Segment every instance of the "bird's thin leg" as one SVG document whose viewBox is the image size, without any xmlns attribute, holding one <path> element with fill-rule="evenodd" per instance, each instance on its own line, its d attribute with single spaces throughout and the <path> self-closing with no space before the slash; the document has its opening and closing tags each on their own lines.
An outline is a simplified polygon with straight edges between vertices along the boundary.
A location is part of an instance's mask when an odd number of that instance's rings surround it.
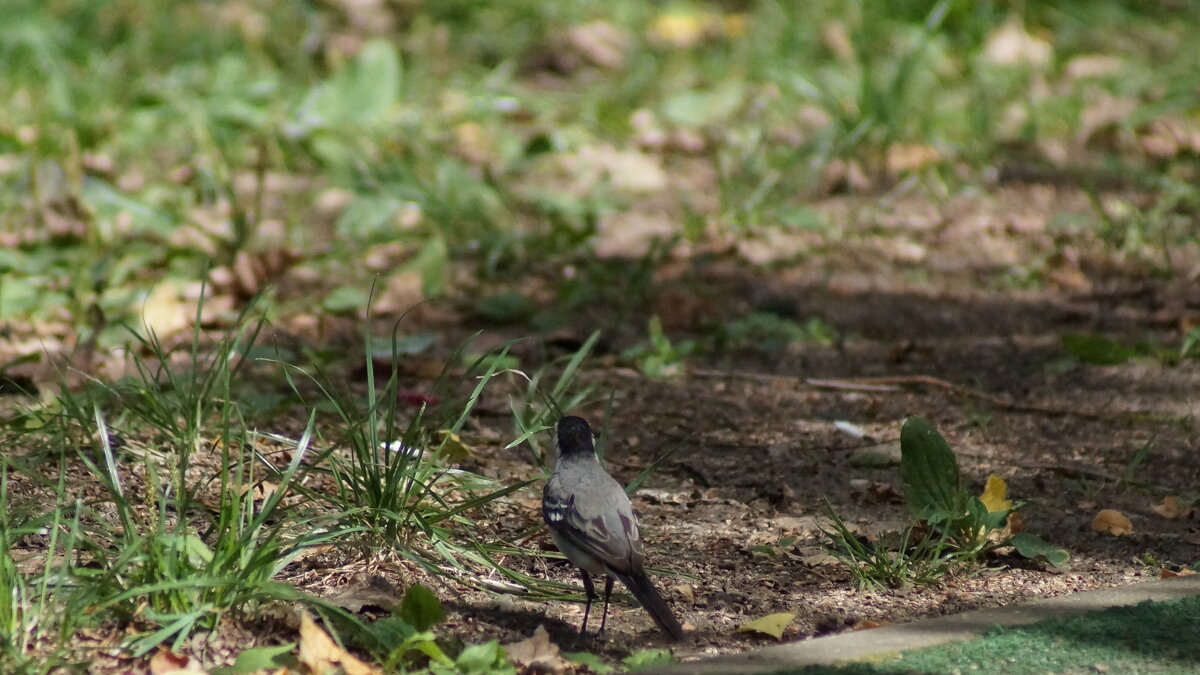
<svg viewBox="0 0 1200 675">
<path fill-rule="evenodd" d="M 604 598 L 604 606 L 602 616 L 602 623 L 597 635 L 603 633 L 606 624 L 606 620 L 610 597 L 613 586 L 613 578 L 606 575 L 605 580 L 606 580 Z"/>
<path fill-rule="evenodd" d="M 581 636 L 585 635 L 590 611 L 590 606 L 593 599 L 596 595 L 594 586 L 589 574 L 586 571 L 580 570 L 580 574 L 584 585 L 586 596 L 585 612 L 582 625 L 580 632 Z"/>
</svg>

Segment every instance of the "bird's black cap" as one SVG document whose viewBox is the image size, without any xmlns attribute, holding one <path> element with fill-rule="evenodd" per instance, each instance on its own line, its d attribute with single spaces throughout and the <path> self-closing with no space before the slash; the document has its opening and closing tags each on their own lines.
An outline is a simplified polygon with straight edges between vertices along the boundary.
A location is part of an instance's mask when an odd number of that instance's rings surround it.
<svg viewBox="0 0 1200 675">
<path fill-rule="evenodd" d="M 567 416 L 560 419 L 557 424 L 557 445 L 560 457 L 564 457 L 590 453 L 594 453 L 594 442 L 592 430 L 587 421 L 580 417 L 574 416 Z"/>
</svg>

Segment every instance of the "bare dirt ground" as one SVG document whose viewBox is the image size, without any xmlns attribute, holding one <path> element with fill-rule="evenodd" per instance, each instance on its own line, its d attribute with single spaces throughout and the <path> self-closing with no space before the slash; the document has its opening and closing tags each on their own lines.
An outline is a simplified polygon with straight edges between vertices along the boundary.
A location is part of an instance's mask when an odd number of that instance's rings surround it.
<svg viewBox="0 0 1200 675">
<path fill-rule="evenodd" d="M 634 496 L 648 544 L 647 562 L 690 635 L 674 652 L 682 659 L 754 648 L 768 638 L 734 631 L 748 620 L 779 611 L 797 614 L 786 640 L 798 640 L 882 622 L 897 622 L 1126 583 L 1200 560 L 1200 522 L 1191 514 L 1169 520 L 1151 509 L 1167 495 L 1196 496 L 1200 467 L 1195 416 L 1200 407 L 1200 361 L 1170 365 L 1146 357 L 1107 367 L 1069 360 L 1061 345 L 1064 334 L 1094 334 L 1174 346 L 1200 313 L 1200 285 L 1187 271 L 1164 282 L 1109 261 L 1088 263 L 1086 246 L 1070 264 L 1057 262 L 1045 224 L 1062 203 L 1040 204 L 1038 188 L 1009 197 L 1012 212 L 1045 209 L 1033 227 L 991 202 L 993 213 L 979 225 L 994 241 L 971 236 L 968 213 L 936 208 L 938 227 L 904 227 L 905 235 L 858 233 L 795 264 L 746 263 L 746 251 L 675 260 L 655 274 L 644 304 L 620 311 L 602 305 L 580 313 L 566 329 L 522 343 L 514 349 L 526 364 L 567 352 L 597 326 L 607 332 L 583 379 L 615 397 L 607 464 L 619 481 L 629 481 L 668 447 L 684 444 Z M 1014 557 L 1000 557 L 978 573 L 947 579 L 941 586 L 857 591 L 847 571 L 823 551 L 824 499 L 866 535 L 900 527 L 907 522 L 898 467 L 861 461 L 862 448 L 881 448 L 898 460 L 899 424 L 910 414 L 933 420 L 956 452 L 971 489 L 977 493 L 990 473 L 1004 478 L 1014 499 L 1023 500 L 1026 529 L 1071 551 L 1070 569 L 1060 570 Z M 305 558 L 287 569 L 284 579 L 326 597 L 369 580 L 399 589 L 418 579 L 435 585 L 451 612 L 445 630 L 465 642 L 522 640 L 541 624 L 565 651 L 585 650 L 616 658 L 649 646 L 666 646 L 650 619 L 622 593 L 600 638 L 577 636 L 583 604 L 533 601 L 517 595 L 493 595 L 422 576 L 388 552 L 340 548 Z M 710 352 L 688 358 L 685 374 L 670 380 L 647 380 L 616 356 L 645 336 L 646 317 L 655 312 L 680 339 L 755 308 L 798 318 L 819 317 L 841 336 L 834 346 L 795 345 L 776 355 Z M 471 468 L 509 481 L 538 474 L 521 449 L 503 450 L 514 435 L 505 391 L 489 391 L 462 436 L 479 452 Z M 508 539 L 540 522 L 536 492 L 528 492 L 481 518 L 489 536 Z M 1064 281 L 1025 291 L 995 283 L 997 258 L 1024 260 L 1042 256 Z M 446 352 L 480 326 L 466 312 L 428 319 Z M 287 622 L 239 625 L 231 645 L 289 640 Z M 1132 519 L 1134 532 L 1120 537 L 1093 531 L 1089 522 L 1103 508 L 1119 509 Z M 568 583 L 575 579 L 573 568 L 516 555 L 505 563 Z M 487 326 L 486 342 L 535 333 L 529 326 Z M 603 425 L 604 401 L 575 412 Z M 521 543 L 551 548 L 544 531 Z M 409 383 L 416 390 L 427 384 L 416 368 Z M 841 420 L 863 431 L 861 437 L 834 425 Z"/>
<path fill-rule="evenodd" d="M 578 341 L 597 325 L 607 325 L 606 340 L 586 377 L 615 399 L 607 464 L 620 481 L 629 481 L 664 450 L 684 444 L 634 496 L 648 543 L 648 561 L 690 635 L 674 652 L 684 659 L 753 648 L 767 638 L 734 631 L 740 624 L 767 614 L 788 611 L 798 616 L 784 639 L 796 640 L 879 623 L 896 622 L 1129 583 L 1200 559 L 1200 522 L 1191 514 L 1168 520 L 1151 508 L 1169 494 L 1195 497 L 1200 472 L 1194 416 L 1200 407 L 1200 363 L 1190 360 L 1174 366 L 1146 357 L 1107 367 L 1071 361 L 1062 347 L 1063 335 L 1080 334 L 1175 345 L 1200 312 L 1200 289 L 1194 280 L 1156 281 L 1117 263 L 1087 257 L 1060 265 L 1058 282 L 1036 291 L 999 288 L 991 281 L 998 249 L 1005 257 L 1054 259 L 1038 236 L 994 226 L 1043 207 L 1038 232 L 1071 195 L 1044 202 L 1044 188 L 1008 193 L 1009 213 L 996 206 L 979 227 L 997 234 L 992 242 L 971 237 L 961 214 L 919 241 L 928 246 L 919 262 L 897 263 L 897 236 L 848 240 L 846 246 L 796 265 L 767 268 L 709 258 L 659 270 L 647 306 L 617 319 L 601 307 L 564 332 L 517 347 L 527 363 Z M 858 458 L 864 447 L 898 455 L 899 427 L 909 414 L 933 420 L 954 448 L 972 490 L 979 493 L 988 474 L 1003 476 L 1022 508 L 1028 530 L 1071 551 L 1070 569 L 1055 569 L 1013 556 L 994 559 L 985 569 L 932 586 L 863 592 L 823 549 L 824 500 L 867 535 L 901 527 L 908 522 L 897 465 L 872 466 Z M 774 356 L 723 352 L 689 359 L 687 373 L 673 380 L 650 380 L 618 364 L 614 357 L 644 334 L 645 315 L 655 311 L 682 336 L 758 307 L 800 319 L 818 316 L 843 336 L 834 347 L 799 345 Z M 615 658 L 649 646 L 666 646 L 648 618 L 626 598 L 615 604 L 603 637 L 577 637 L 583 605 L 462 592 L 449 628 L 465 640 L 519 641 L 542 623 L 563 650 L 587 650 Z M 506 400 L 485 401 L 468 436 L 507 439 Z M 480 459 L 484 469 L 523 478 L 537 473 L 499 441 Z M 522 532 L 539 521 L 536 495 L 516 500 L 497 531 Z M 1134 533 L 1120 537 L 1094 531 L 1089 524 L 1101 508 L 1119 509 L 1133 520 Z M 570 582 L 576 577 L 570 566 L 513 561 L 528 572 Z M 493 329 L 492 341 L 529 333 L 519 326 Z M 577 412 L 602 425 L 603 402 Z M 849 422 L 865 433 L 861 438 L 837 428 L 835 421 Z"/>
<path fill-rule="evenodd" d="M 1134 293 L 985 295 L 889 293 L 839 294 L 799 287 L 792 289 L 797 304 L 860 336 L 840 349 L 805 349 L 771 362 L 741 358 L 694 364 L 691 374 L 671 381 L 650 381 L 619 372 L 592 373 L 617 392 L 609 466 L 625 482 L 675 442 L 685 444 L 635 498 L 649 542 L 649 558 L 692 636 L 676 653 L 684 657 L 746 649 L 760 641 L 733 629 L 766 613 L 791 612 L 797 615 L 789 640 L 845 630 L 861 622 L 897 622 L 1120 584 L 1158 575 L 1162 564 L 1192 563 L 1200 554 L 1196 520 L 1166 520 L 1151 509 L 1167 494 L 1193 494 L 1200 471 L 1193 420 L 1200 369 L 1193 363 L 1170 367 L 1144 361 L 1106 367 L 1058 368 L 1061 335 L 1099 331 L 1143 335 L 1159 330 L 1153 307 L 1163 300 L 1153 288 Z M 1056 570 L 1016 558 L 995 560 L 987 569 L 934 587 L 862 592 L 855 589 L 847 572 L 822 552 L 823 499 L 869 534 L 900 527 L 906 518 L 897 466 L 856 467 L 856 449 L 897 445 L 901 420 L 916 413 L 935 422 L 955 450 L 976 494 L 990 473 L 1006 478 L 1012 497 L 1029 502 L 1022 510 L 1029 530 L 1071 551 L 1070 570 Z M 651 623 L 639 610 L 619 605 L 604 638 L 580 641 L 574 634 L 582 613 L 578 606 L 482 599 L 460 618 L 463 629 L 510 640 L 545 622 L 554 640 L 572 648 L 597 650 L 615 656 L 660 640 Z M 1094 532 L 1089 523 L 1101 508 L 1120 509 L 1134 521 L 1134 533 L 1121 537 Z M 834 427 L 834 421 L 847 420 L 867 433 L 858 439 Z M 767 554 L 752 549 L 793 537 L 797 541 Z M 849 386 L 864 379 L 887 390 L 855 390 Z M 552 567 L 545 573 L 568 581 L 572 570 Z M 604 407 L 580 411 L 598 420 Z M 1131 464 L 1142 447 L 1145 460 Z M 531 507 L 525 525 L 538 518 Z"/>
</svg>

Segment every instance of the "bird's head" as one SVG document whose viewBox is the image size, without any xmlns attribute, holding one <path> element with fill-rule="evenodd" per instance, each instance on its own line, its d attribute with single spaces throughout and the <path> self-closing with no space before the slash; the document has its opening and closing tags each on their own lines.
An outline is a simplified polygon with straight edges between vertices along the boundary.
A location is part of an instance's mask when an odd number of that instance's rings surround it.
<svg viewBox="0 0 1200 675">
<path fill-rule="evenodd" d="M 574 416 L 565 416 L 558 421 L 556 430 L 557 440 L 556 445 L 560 458 L 595 454 L 593 431 L 587 421 L 580 417 Z"/>
</svg>

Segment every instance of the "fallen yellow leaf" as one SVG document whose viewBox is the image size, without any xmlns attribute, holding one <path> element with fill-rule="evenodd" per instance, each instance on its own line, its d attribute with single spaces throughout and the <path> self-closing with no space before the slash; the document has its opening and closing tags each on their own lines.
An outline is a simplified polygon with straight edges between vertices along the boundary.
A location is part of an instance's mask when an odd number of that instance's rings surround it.
<svg viewBox="0 0 1200 675">
<path fill-rule="evenodd" d="M 1103 509 L 1096 515 L 1091 524 L 1092 529 L 1103 532 L 1107 532 L 1116 536 L 1133 533 L 1133 524 L 1125 515 L 1118 511 L 1113 509 Z"/>
<path fill-rule="evenodd" d="M 167 281 L 156 285 L 145 299 L 142 308 L 142 317 L 145 327 L 159 338 L 165 338 L 178 332 L 190 325 L 192 315 L 181 297 L 181 287 L 176 283 Z"/>
<path fill-rule="evenodd" d="M 708 16 L 704 14 L 688 12 L 670 12 L 659 15 L 652 24 L 649 31 L 653 38 L 679 48 L 689 47 L 700 41 L 705 35 L 705 21 Z"/>
<path fill-rule="evenodd" d="M 987 507 L 989 512 L 994 512 L 1005 511 L 1011 509 L 1013 505 L 1012 501 L 1006 498 L 1007 486 L 1003 478 L 995 475 L 990 475 L 987 480 L 984 490 L 979 500 Z"/>
<path fill-rule="evenodd" d="M 756 632 L 765 634 L 780 639 L 785 629 L 794 619 L 796 615 L 791 613 L 777 613 L 765 616 L 745 624 L 736 629 L 737 632 Z"/>
</svg>

